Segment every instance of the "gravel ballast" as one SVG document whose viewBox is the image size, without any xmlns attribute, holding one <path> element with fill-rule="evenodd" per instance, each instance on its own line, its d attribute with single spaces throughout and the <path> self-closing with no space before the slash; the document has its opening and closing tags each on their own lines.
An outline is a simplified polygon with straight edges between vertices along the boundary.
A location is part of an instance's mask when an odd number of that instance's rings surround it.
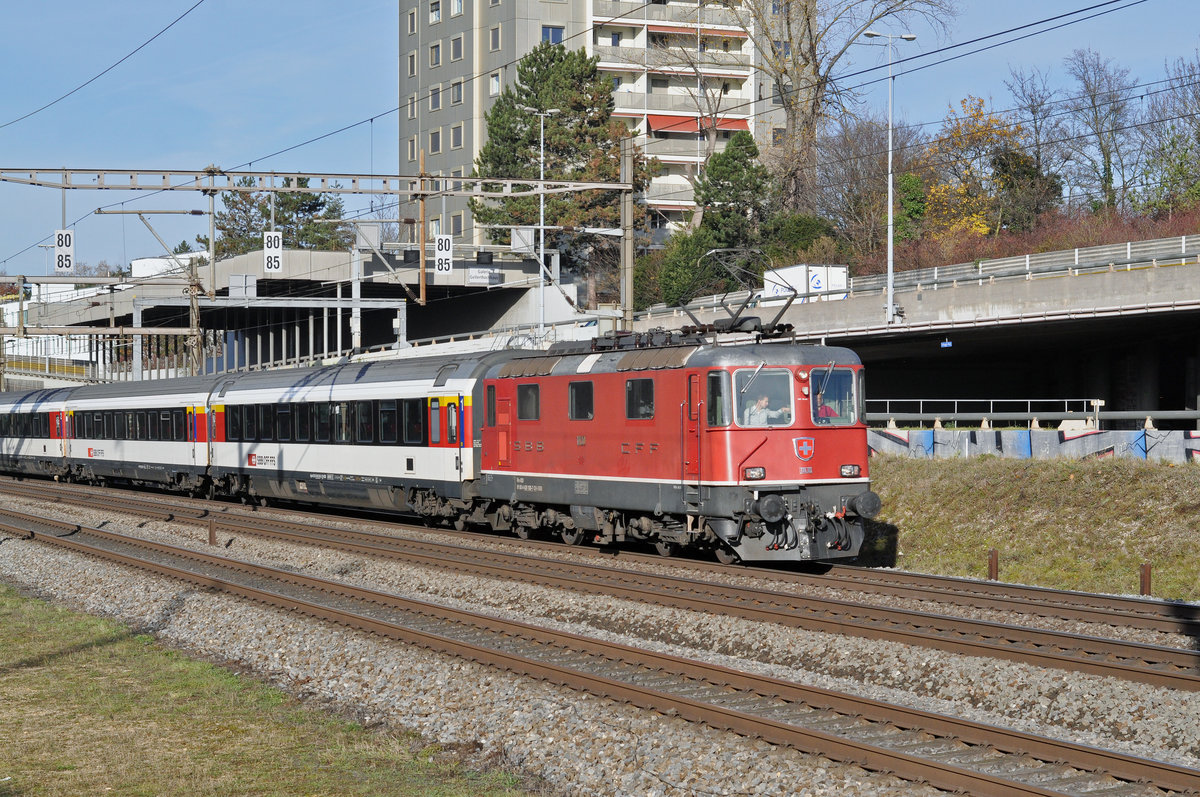
<svg viewBox="0 0 1200 797">
<path fill-rule="evenodd" d="M 251 669 L 291 693 L 352 711 L 365 723 L 412 729 L 439 743 L 477 749 L 477 758 L 533 773 L 567 794 L 750 794 L 863 795 L 937 794 L 934 789 L 535 681 L 361 633 L 346 630 L 28 542 L 9 539 L 0 545 L 0 580 L 92 613 L 109 615 L 189 651 Z M 825 634 L 490 579 L 446 575 L 440 571 L 239 536 L 225 554 L 461 608 L 703 660 L 771 676 L 1200 768 L 1200 702 L 1191 693 L 890 643 Z M 77 508 L 69 512 L 76 522 L 203 549 L 208 533 L 199 527 L 132 521 Z"/>
</svg>

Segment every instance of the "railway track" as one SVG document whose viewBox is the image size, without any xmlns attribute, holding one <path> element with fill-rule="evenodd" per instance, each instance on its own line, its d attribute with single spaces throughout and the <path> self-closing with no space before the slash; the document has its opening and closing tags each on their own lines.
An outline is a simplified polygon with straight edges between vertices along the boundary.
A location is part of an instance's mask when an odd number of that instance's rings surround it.
<svg viewBox="0 0 1200 797">
<path fill-rule="evenodd" d="M 557 684 L 839 760 L 947 789 L 981 795 L 1100 795 L 1122 797 L 1200 792 L 1200 771 L 1165 763 L 744 673 L 724 667 L 426 603 L 334 581 L 316 578 L 46 518 L 8 513 L 1 528 L 13 534 L 246 598 L 280 609 L 366 631 Z"/>
<path fill-rule="evenodd" d="M 745 587 L 659 574 L 649 581 L 643 572 L 577 558 L 564 561 L 309 524 L 219 505 L 188 502 L 167 504 L 103 490 L 97 498 L 114 510 L 157 519 L 209 524 L 211 534 L 250 534 L 286 542 L 332 547 L 359 555 L 385 557 L 466 575 L 504 579 L 782 625 L 789 627 L 899 642 L 961 654 L 1004 659 L 1039 666 L 1120 678 L 1174 689 L 1200 690 L 1200 654 L 1191 650 L 979 620 L 941 613 L 908 610 L 756 587 Z M 1011 606 L 992 593 L 986 601 L 1009 611 L 1020 611 L 1028 599 L 1022 596 Z M 786 586 L 788 574 L 772 574 L 771 585 Z M 1120 612 L 1103 612 L 1109 623 L 1122 623 Z M 905 594 L 890 586 L 887 594 Z M 964 596 L 949 594 L 951 602 Z"/>
</svg>

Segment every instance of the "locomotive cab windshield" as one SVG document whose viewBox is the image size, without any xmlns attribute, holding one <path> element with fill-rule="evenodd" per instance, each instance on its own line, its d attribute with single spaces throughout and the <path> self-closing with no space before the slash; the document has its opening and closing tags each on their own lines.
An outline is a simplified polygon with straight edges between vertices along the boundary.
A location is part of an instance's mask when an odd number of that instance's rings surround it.
<svg viewBox="0 0 1200 797">
<path fill-rule="evenodd" d="M 812 419 L 814 423 L 826 425 L 848 425 L 856 423 L 861 417 L 861 390 L 855 390 L 860 380 L 852 369 L 830 367 L 813 369 L 812 374 L 812 396 L 811 407 Z"/>
<path fill-rule="evenodd" d="M 772 368 L 760 368 L 735 371 L 734 382 L 738 403 L 737 422 L 744 427 L 782 426 L 790 425 L 793 420 L 793 401 L 791 373 L 788 369 Z"/>
</svg>

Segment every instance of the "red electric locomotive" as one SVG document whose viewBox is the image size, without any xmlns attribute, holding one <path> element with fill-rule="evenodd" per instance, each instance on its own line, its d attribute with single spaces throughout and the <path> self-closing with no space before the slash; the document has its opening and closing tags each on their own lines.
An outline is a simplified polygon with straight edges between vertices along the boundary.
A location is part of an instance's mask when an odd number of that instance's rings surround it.
<svg viewBox="0 0 1200 797">
<path fill-rule="evenodd" d="M 711 549 L 725 562 L 818 560 L 856 557 L 863 540 L 863 521 L 880 511 L 879 497 L 869 490 L 862 366 L 849 349 L 778 343 L 718 344 L 675 340 L 675 345 L 604 350 L 567 344 L 540 355 L 492 365 L 484 378 L 478 493 L 505 501 L 494 520 L 523 536 L 537 528 L 555 528 L 570 543 L 588 536 L 608 544 L 632 537 L 652 541 L 664 556 L 684 547 Z"/>
</svg>

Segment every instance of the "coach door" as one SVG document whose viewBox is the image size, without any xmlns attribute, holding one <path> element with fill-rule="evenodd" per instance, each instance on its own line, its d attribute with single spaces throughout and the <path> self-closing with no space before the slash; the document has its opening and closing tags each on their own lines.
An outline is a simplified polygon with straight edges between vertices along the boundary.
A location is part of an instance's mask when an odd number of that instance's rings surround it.
<svg viewBox="0 0 1200 797">
<path fill-rule="evenodd" d="M 700 422 L 703 406 L 700 377 L 697 373 L 688 376 L 686 402 L 682 407 L 681 429 L 682 433 L 682 480 L 686 485 L 690 483 L 698 487 L 700 476 Z"/>
<path fill-rule="evenodd" d="M 506 397 L 496 397 L 496 422 L 497 460 L 499 465 L 508 466 L 512 464 L 512 451 L 511 428 L 512 421 L 511 400 Z"/>
</svg>

